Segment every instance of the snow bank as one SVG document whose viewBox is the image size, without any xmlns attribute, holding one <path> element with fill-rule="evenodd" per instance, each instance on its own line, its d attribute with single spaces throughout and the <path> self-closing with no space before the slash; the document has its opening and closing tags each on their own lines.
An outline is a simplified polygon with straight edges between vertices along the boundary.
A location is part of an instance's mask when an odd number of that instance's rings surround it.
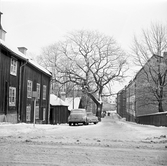
<svg viewBox="0 0 167 166">
<path fill-rule="evenodd" d="M 22 123 L 16 124 L 4 123 L 0 123 L 0 137 L 7 136 L 12 136 L 30 138 L 38 138 L 36 137 L 45 138 L 47 142 L 47 140 L 61 138 L 66 138 L 67 141 L 80 138 L 84 141 L 86 140 L 90 140 L 99 139 L 105 141 L 105 140 L 120 141 L 126 141 L 130 142 L 139 141 L 145 140 L 146 141 L 154 139 L 162 139 L 162 136 L 167 142 L 167 128 L 165 127 L 159 127 L 148 125 L 143 125 L 125 121 L 121 119 L 120 118 L 114 111 L 111 115 L 112 116 L 107 116 L 101 119 L 103 120 L 96 125 L 93 124 L 77 126 L 70 126 L 67 124 L 56 125 L 44 124 L 36 124 L 34 128 L 32 124 L 28 124 Z"/>
</svg>

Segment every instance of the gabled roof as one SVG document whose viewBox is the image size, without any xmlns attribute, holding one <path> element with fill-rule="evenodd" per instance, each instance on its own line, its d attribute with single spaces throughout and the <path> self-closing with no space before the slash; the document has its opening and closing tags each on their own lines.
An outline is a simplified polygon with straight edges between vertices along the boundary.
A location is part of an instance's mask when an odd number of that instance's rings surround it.
<svg viewBox="0 0 167 166">
<path fill-rule="evenodd" d="M 64 101 L 55 95 L 54 94 L 50 94 L 50 104 L 53 106 L 68 106 L 68 103 Z"/>
<path fill-rule="evenodd" d="M 22 60 L 26 61 L 30 64 L 36 68 L 49 75 L 50 76 L 51 76 L 51 72 L 50 72 L 46 69 L 40 65 L 36 62 L 31 59 L 22 53 L 16 48 L 11 46 L 4 41 L 0 39 L 0 45 L 2 45 L 6 49 L 13 54 L 18 58 Z"/>
<path fill-rule="evenodd" d="M 1 39 L 0 40 L 0 45 L 4 46 L 6 49 L 12 53 L 17 57 L 23 60 L 27 60 L 27 57 L 16 48 L 15 48 L 11 46 Z"/>
<path fill-rule="evenodd" d="M 72 98 L 74 97 L 69 97 L 65 99 L 65 103 L 66 101 L 69 105 L 68 109 L 70 110 L 74 109 L 78 109 L 79 107 L 80 102 L 81 98 L 82 97 L 78 97 Z"/>
<path fill-rule="evenodd" d="M 153 58 L 161 58 L 161 59 L 164 57 L 154 54 L 147 60 L 147 61 L 140 69 L 135 75 L 133 79 L 129 81 L 128 85 L 126 85 L 123 89 L 118 92 L 119 94 L 119 92 L 122 93 L 120 92 L 126 88 L 127 89 L 130 85 L 131 87 L 131 83 L 132 85 L 136 79 L 139 75 L 150 62 Z"/>
<path fill-rule="evenodd" d="M 135 80 L 137 77 L 142 71 L 150 62 L 153 58 L 161 58 L 162 59 L 164 57 L 154 54 L 153 54 L 141 68 L 136 74 L 133 80 Z"/>
</svg>

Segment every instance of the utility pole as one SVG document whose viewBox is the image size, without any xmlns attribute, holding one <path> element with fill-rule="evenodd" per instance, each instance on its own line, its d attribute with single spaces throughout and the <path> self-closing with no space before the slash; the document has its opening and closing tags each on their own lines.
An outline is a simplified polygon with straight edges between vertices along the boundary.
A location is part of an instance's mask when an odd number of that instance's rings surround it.
<svg viewBox="0 0 167 166">
<path fill-rule="evenodd" d="M 33 91 L 32 95 L 34 102 L 34 111 L 33 124 L 34 129 L 35 127 L 35 122 L 36 108 L 36 101 L 38 97 L 38 95 L 37 91 Z"/>
<path fill-rule="evenodd" d="M 73 86 L 73 108 L 74 110 L 74 106 L 75 102 L 74 103 L 75 99 L 75 90 Z"/>
</svg>

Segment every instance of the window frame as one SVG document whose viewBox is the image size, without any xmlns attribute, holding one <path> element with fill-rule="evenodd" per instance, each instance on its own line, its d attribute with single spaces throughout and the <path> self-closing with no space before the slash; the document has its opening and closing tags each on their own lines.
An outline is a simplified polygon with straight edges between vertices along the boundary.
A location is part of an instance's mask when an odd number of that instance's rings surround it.
<svg viewBox="0 0 167 166">
<path fill-rule="evenodd" d="M 46 100 L 46 96 L 47 86 L 45 85 L 43 85 L 43 100 Z"/>
<path fill-rule="evenodd" d="M 13 58 L 11 58 L 10 69 L 10 74 L 14 76 L 17 76 L 17 60 Z"/>
<path fill-rule="evenodd" d="M 37 82 L 36 89 L 38 95 L 38 99 L 40 99 L 40 84 L 38 83 Z"/>
<path fill-rule="evenodd" d="M 16 106 L 16 87 L 11 87 L 10 85 L 9 90 L 9 106 L 12 106 L 10 107 L 15 106 Z M 12 92 L 11 93 L 11 91 L 12 91 Z"/>
<path fill-rule="evenodd" d="M 33 82 L 31 80 L 27 80 L 27 98 L 32 98 L 32 87 L 33 89 L 32 85 L 33 87 Z"/>
</svg>

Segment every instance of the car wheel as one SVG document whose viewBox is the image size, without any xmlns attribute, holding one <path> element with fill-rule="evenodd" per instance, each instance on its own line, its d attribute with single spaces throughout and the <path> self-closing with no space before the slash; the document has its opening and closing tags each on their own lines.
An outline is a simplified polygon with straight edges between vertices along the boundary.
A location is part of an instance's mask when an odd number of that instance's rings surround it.
<svg viewBox="0 0 167 166">
<path fill-rule="evenodd" d="M 94 124 L 97 124 L 97 122 L 94 122 Z"/>
<path fill-rule="evenodd" d="M 71 126 L 71 122 L 69 122 L 69 126 Z"/>
</svg>

